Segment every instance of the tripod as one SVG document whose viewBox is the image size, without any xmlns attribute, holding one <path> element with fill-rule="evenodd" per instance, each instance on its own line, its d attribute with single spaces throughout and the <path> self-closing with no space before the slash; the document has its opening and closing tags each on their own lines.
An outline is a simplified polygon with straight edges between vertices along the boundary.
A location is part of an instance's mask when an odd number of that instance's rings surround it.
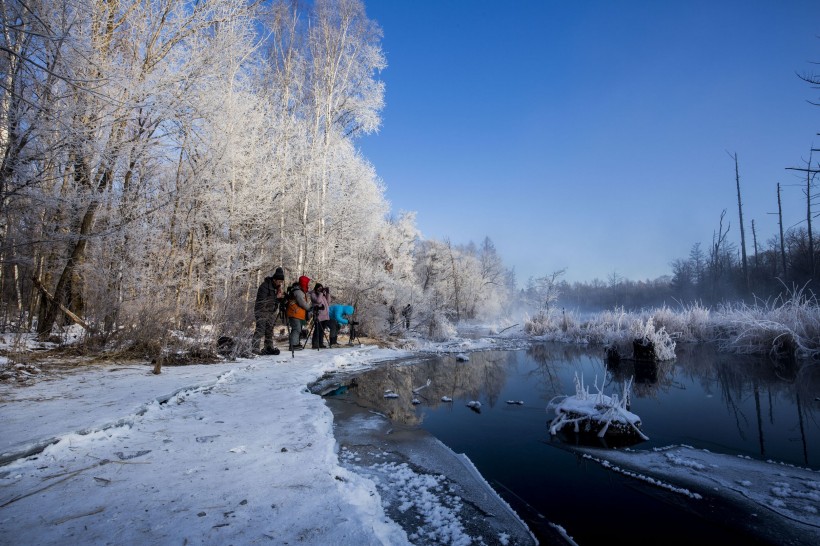
<svg viewBox="0 0 820 546">
<path fill-rule="evenodd" d="M 303 350 L 306 347 L 308 340 L 312 339 L 313 332 L 315 328 L 316 324 L 315 325 L 316 321 L 315 313 L 312 313 L 311 318 L 311 326 L 309 330 L 308 334 L 302 346 Z"/>
<path fill-rule="evenodd" d="M 313 335 L 318 321 L 316 311 L 311 316 L 311 326 L 307 337 L 304 342 L 302 346 L 303 350 L 306 347 L 308 340 L 312 340 Z M 329 345 L 329 339 L 327 338 L 325 336 L 325 332 L 323 330 L 320 342 L 320 346 L 324 343 L 326 339 L 328 339 L 328 347 Z M 316 347 L 316 351 L 320 349 L 320 347 Z"/>
<path fill-rule="evenodd" d="M 361 341 L 360 341 L 356 327 L 358 325 L 358 321 L 350 320 L 349 325 L 350 323 L 349 340 L 347 344 L 349 346 L 354 345 L 354 340 L 358 340 L 361 346 Z"/>
</svg>

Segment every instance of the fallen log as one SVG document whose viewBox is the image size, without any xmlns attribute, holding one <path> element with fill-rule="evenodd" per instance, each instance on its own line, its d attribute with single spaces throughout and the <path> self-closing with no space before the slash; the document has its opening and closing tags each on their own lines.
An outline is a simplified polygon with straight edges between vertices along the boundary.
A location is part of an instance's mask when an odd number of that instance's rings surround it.
<svg viewBox="0 0 820 546">
<path fill-rule="evenodd" d="M 51 303 L 57 305 L 65 314 L 67 316 L 75 323 L 79 325 L 89 332 L 93 332 L 93 328 L 82 319 L 59 302 L 56 299 L 42 284 L 35 276 L 31 277 L 35 285 Z"/>
</svg>

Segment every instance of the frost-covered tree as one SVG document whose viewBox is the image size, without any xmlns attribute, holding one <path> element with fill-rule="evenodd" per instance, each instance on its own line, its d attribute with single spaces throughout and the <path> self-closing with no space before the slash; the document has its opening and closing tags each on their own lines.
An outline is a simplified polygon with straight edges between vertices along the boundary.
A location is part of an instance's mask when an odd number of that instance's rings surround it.
<svg viewBox="0 0 820 546">
<path fill-rule="evenodd" d="M 480 248 L 422 240 L 412 212 L 391 218 L 382 180 L 356 146 L 356 137 L 378 130 L 385 88 L 377 76 L 385 65 L 379 26 L 368 18 L 361 0 L 322 0 L 304 5 L 284 0 L 262 3 L 228 0 L 188 3 L 135 0 L 97 2 L 1 0 L 3 30 L 0 60 L 3 82 L 0 98 L 0 292 L 4 320 L 27 321 L 46 337 L 69 319 L 83 323 L 95 339 L 160 353 L 172 339 L 167 332 L 210 324 L 214 333 L 249 334 L 254 294 L 262 278 L 281 265 L 289 282 L 304 274 L 331 287 L 334 300 L 355 305 L 365 333 L 386 334 L 390 307 L 413 307 L 412 334 L 449 336 L 452 320 L 485 316 L 500 309 L 511 279 L 488 238 Z"/>
<path fill-rule="evenodd" d="M 560 296 L 560 283 L 561 279 L 566 272 L 566 269 L 560 269 L 541 277 L 534 279 L 533 285 L 538 304 L 538 309 L 540 313 L 549 314 L 554 310 L 554 307 Z"/>
</svg>

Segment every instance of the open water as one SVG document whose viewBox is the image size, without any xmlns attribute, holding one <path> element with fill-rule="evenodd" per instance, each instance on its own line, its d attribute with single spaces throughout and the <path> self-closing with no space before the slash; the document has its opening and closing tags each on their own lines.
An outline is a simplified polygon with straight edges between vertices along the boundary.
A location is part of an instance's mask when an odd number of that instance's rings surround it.
<svg viewBox="0 0 820 546">
<path fill-rule="evenodd" d="M 395 426 L 424 428 L 457 453 L 465 453 L 496 491 L 513 507 L 539 537 L 548 521 L 562 526 L 579 545 L 602 544 L 615 539 L 629 540 L 631 544 L 692 544 L 696 542 L 727 544 L 764 544 L 743 523 L 749 516 L 715 500 L 693 503 L 642 482 L 608 471 L 566 449 L 576 442 L 609 447 L 624 447 L 592 437 L 550 436 L 548 425 L 555 414 L 546 410 L 553 397 L 574 394 L 576 376 L 596 392 L 596 383 L 606 394 L 621 393 L 624 383 L 634 378 L 630 410 L 642 418 L 642 430 L 650 439 L 633 444 L 637 450 L 683 444 L 720 453 L 743 455 L 762 460 L 773 460 L 816 470 L 820 469 L 820 364 L 777 364 L 768 359 L 723 354 L 706 345 L 678 346 L 676 361 L 644 364 L 628 361 L 608 366 L 600 351 L 563 344 L 536 344 L 525 350 L 473 352 L 465 363 L 452 356 L 437 356 L 385 365 L 356 377 L 355 386 L 342 395 L 346 400 L 388 416 Z M 466 405 L 471 400 L 482 403 L 478 413 Z M 398 398 L 384 398 L 387 388 L 398 394 Z"/>
</svg>

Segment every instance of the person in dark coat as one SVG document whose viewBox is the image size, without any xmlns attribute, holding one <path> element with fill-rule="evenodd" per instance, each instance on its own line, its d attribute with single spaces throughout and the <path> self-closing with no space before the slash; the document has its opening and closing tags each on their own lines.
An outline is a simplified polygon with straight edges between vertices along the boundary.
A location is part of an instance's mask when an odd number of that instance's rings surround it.
<svg viewBox="0 0 820 546">
<path fill-rule="evenodd" d="M 401 314 L 403 318 L 405 329 L 409 330 L 411 321 L 412 313 L 412 307 L 409 303 L 402 309 Z"/>
<path fill-rule="evenodd" d="M 329 319 L 329 289 L 326 289 L 322 284 L 317 282 L 310 294 L 311 301 L 313 309 L 313 318 L 314 322 L 312 344 L 312 349 L 319 349 L 328 347 L 324 343 L 324 333 L 328 325 Z"/>
<path fill-rule="evenodd" d="M 264 348 L 261 354 L 279 354 L 279 350 L 273 344 L 273 329 L 279 310 L 280 301 L 284 298 L 283 284 L 284 280 L 284 273 L 282 268 L 278 267 L 272 276 L 266 277 L 258 289 L 254 306 L 255 322 L 255 329 L 252 342 L 252 349 L 254 353 L 259 354 L 259 340 L 264 337 Z"/>
</svg>

